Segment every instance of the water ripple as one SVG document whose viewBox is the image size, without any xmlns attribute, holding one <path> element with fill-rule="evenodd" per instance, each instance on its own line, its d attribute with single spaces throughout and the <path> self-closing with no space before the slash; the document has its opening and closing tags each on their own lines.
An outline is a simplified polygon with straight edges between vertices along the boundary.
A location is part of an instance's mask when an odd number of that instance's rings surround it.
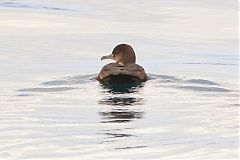
<svg viewBox="0 0 240 160">
<path fill-rule="evenodd" d="M 29 88 L 17 90 L 20 92 L 55 92 L 64 91 L 76 89 L 77 88 L 71 87 L 58 87 L 46 88 L 42 88 L 38 87 L 40 88 Z"/>
<path fill-rule="evenodd" d="M 39 9 L 56 11 L 68 11 L 75 12 L 80 11 L 80 10 L 65 8 L 53 6 L 49 6 L 37 4 L 27 4 L 20 2 L 22 3 L 18 2 L 2 2 L 4 3 L 0 3 L 0 7 L 15 8 L 33 9 Z"/>
</svg>

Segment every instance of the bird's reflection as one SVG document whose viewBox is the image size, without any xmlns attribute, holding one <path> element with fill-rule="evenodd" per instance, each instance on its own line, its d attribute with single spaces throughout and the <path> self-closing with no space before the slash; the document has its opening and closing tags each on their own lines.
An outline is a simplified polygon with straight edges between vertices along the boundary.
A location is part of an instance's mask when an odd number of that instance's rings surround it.
<svg viewBox="0 0 240 160">
<path fill-rule="evenodd" d="M 103 89 L 103 93 L 107 92 L 108 94 L 104 97 L 98 101 L 99 104 L 113 106 L 113 108 L 107 108 L 107 111 L 103 111 L 99 112 L 99 116 L 100 114 L 102 121 L 100 122 L 105 123 L 120 123 L 127 122 L 131 121 L 135 119 L 140 119 L 142 118 L 144 113 L 136 109 L 135 107 L 135 111 L 131 106 L 142 105 L 144 101 L 143 102 L 143 98 L 141 98 L 137 97 L 137 94 L 131 94 L 134 93 L 139 92 L 139 89 L 143 86 L 128 86 L 124 85 L 124 87 L 121 83 L 121 85 L 117 85 L 109 87 L 110 86 L 104 86 Z"/>
<path fill-rule="evenodd" d="M 123 109 L 115 108 L 117 109 L 113 109 L 109 111 L 103 111 L 99 112 L 99 114 L 101 117 L 101 123 L 123 123 L 133 121 L 131 120 L 139 119 L 143 118 L 144 113 L 141 111 L 136 111 L 129 109 Z"/>
<path fill-rule="evenodd" d="M 110 96 L 105 98 L 104 98 L 100 100 L 99 99 L 99 104 L 104 104 L 112 106 L 122 106 L 137 105 L 142 105 L 143 103 L 143 98 L 129 97 L 124 97 L 114 96 Z"/>
<path fill-rule="evenodd" d="M 132 129 L 132 128 L 121 128 L 116 129 L 112 129 L 100 130 L 98 134 L 104 135 L 107 137 L 101 140 L 100 144 L 107 143 L 116 143 L 123 138 L 128 138 L 132 139 L 133 138 L 137 138 L 137 136 L 130 133 Z"/>
<path fill-rule="evenodd" d="M 120 83 L 122 84 L 114 84 L 102 85 L 102 87 L 106 92 L 114 94 L 123 94 L 130 93 L 139 92 L 139 91 L 143 86 L 144 88 L 144 83 L 137 84 L 133 83 L 128 83 L 130 84 L 124 83 Z"/>
<path fill-rule="evenodd" d="M 144 145 L 138 144 L 129 144 L 127 139 L 132 140 L 140 138 L 131 132 L 133 128 L 129 126 L 129 122 L 134 122 L 135 120 L 139 120 L 143 118 L 145 113 L 142 110 L 140 106 L 144 104 L 144 100 L 141 96 L 141 91 L 140 89 L 144 86 L 140 85 L 136 86 L 137 85 L 115 85 L 113 86 L 102 86 L 102 93 L 103 97 L 98 102 L 102 107 L 98 113 L 100 117 L 100 123 L 106 124 L 106 129 L 102 128 L 99 132 L 99 134 L 107 136 L 99 143 L 113 143 L 115 147 L 115 145 L 119 146 L 113 149 L 127 149 L 136 148 Z M 110 129 L 108 124 L 117 124 L 117 123 L 122 125 L 113 125 Z M 120 140 L 122 143 L 119 145 Z"/>
</svg>

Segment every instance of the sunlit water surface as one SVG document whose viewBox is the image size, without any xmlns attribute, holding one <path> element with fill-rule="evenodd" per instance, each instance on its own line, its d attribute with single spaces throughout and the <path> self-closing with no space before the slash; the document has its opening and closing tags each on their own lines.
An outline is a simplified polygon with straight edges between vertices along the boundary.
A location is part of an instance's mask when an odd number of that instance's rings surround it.
<svg viewBox="0 0 240 160">
<path fill-rule="evenodd" d="M 84 160 L 107 159 L 111 160 L 150 159 L 173 160 L 177 159 L 192 160 L 238 159 L 238 110 L 239 106 L 238 97 L 238 62 L 237 17 L 236 1 L 211 0 L 189 1 L 191 0 L 127 1 L 121 0 L 117 1 L 109 0 L 98 1 L 64 0 L 1 0 L 0 5 L 0 132 L 0 160 L 52 159 L 73 160 Z M 135 48 L 137 55 L 137 62 L 144 67 L 149 76 L 150 80 L 126 93 L 113 92 L 99 84 L 95 78 L 101 67 L 111 61 L 100 61 L 101 56 L 110 53 L 114 46 L 120 43 L 129 43 Z"/>
</svg>

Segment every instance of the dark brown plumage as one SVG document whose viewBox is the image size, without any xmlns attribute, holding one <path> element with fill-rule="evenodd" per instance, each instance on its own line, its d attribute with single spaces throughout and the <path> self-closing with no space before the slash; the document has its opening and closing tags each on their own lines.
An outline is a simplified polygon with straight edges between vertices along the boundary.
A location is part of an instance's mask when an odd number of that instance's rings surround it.
<svg viewBox="0 0 240 160">
<path fill-rule="evenodd" d="M 117 82 L 124 83 L 138 83 L 147 81 L 148 78 L 143 68 L 139 65 L 134 62 L 136 62 L 136 58 L 135 53 L 133 49 L 130 45 L 126 44 L 120 44 L 115 47 L 110 55 L 101 57 L 101 60 L 108 59 L 112 59 L 116 61 L 116 63 L 110 63 L 104 66 L 98 75 L 96 79 L 101 83 L 111 83 L 112 80 L 115 83 L 119 83 Z"/>
</svg>

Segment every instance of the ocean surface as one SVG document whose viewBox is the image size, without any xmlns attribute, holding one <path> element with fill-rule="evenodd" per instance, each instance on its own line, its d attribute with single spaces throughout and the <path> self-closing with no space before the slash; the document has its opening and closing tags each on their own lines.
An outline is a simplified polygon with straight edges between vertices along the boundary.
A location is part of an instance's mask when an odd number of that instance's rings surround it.
<svg viewBox="0 0 240 160">
<path fill-rule="evenodd" d="M 85 1 L 81 0 L 0 0 L 0 160 L 134 160 L 138 159 L 153 160 L 237 160 L 239 148 L 239 115 L 238 24 L 238 1 L 234 0 L 137 0 L 100 0 Z M 99 84 L 95 79 L 102 66 L 113 61 L 100 61 L 101 56 L 109 54 L 115 46 L 121 43 L 131 44 L 137 53 L 137 63 L 144 67 L 149 76 L 150 80 L 138 87 L 133 88 L 131 92 L 125 93 L 112 92 Z"/>
</svg>

